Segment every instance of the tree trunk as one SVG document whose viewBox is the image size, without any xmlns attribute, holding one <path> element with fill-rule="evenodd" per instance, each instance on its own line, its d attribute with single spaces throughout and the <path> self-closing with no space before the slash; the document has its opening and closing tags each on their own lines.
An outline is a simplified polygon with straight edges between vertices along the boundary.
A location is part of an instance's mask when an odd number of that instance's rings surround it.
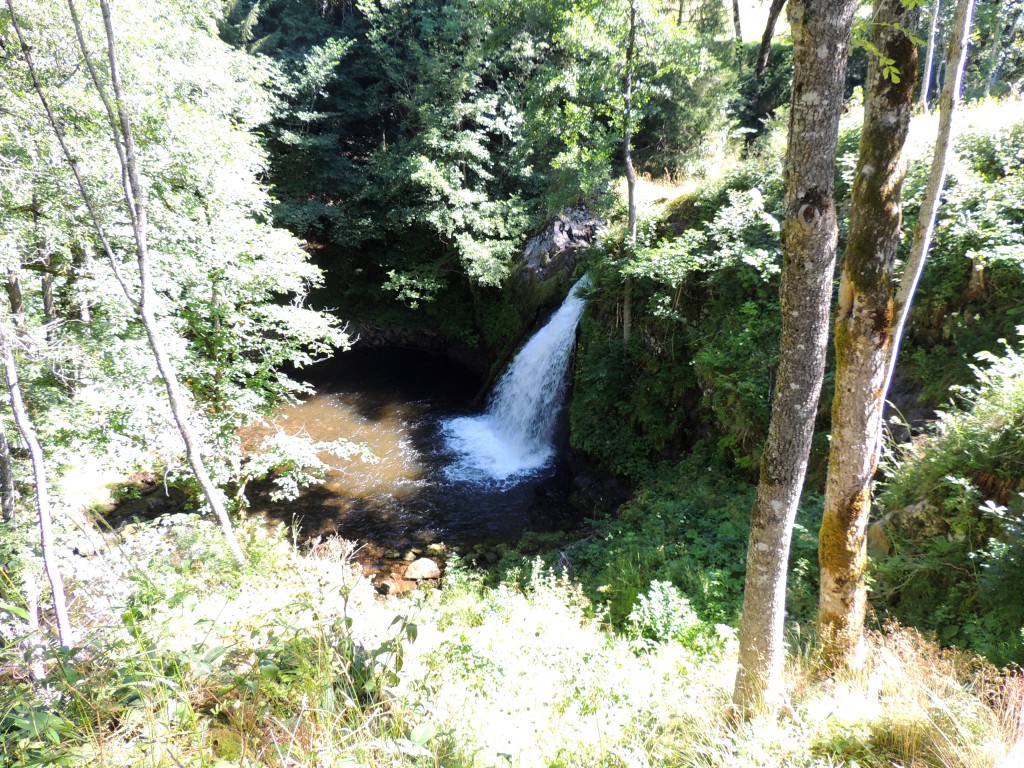
<svg viewBox="0 0 1024 768">
<path fill-rule="evenodd" d="M 755 69 L 755 77 L 758 81 L 762 80 L 769 60 L 774 33 L 778 18 L 782 10 L 786 0 L 772 0 L 769 10 L 768 16 L 757 58 Z"/>
<path fill-rule="evenodd" d="M 48 324 L 54 323 L 57 319 L 57 315 L 53 289 L 53 277 L 51 273 L 44 272 L 41 277 L 41 287 L 44 316 L 44 322 Z"/>
<path fill-rule="evenodd" d="M 987 62 L 989 75 L 986 80 L 984 95 L 989 98 L 992 89 L 998 81 L 1001 68 L 1001 63 L 999 55 L 1002 47 L 1002 38 L 1001 34 L 1002 28 L 999 23 L 999 13 L 996 17 L 996 25 L 992 35 L 992 42 Z M 1017 12 L 1006 39 L 1012 45 L 1017 29 L 1024 14 L 1024 5 Z"/>
<path fill-rule="evenodd" d="M 18 271 L 14 267 L 9 267 L 5 286 L 9 301 L 11 318 L 15 326 L 19 328 L 23 327 L 25 322 L 24 303 Z"/>
<path fill-rule="evenodd" d="M 871 483 L 877 464 L 883 405 L 881 389 L 885 375 L 885 360 L 892 329 L 894 263 L 900 242 L 901 194 L 905 170 L 902 154 L 912 110 L 917 67 L 917 47 L 902 30 L 916 26 L 917 9 L 908 10 L 901 0 L 876 0 L 871 39 L 880 55 L 892 60 L 900 75 L 886 78 L 878 55 L 871 55 L 866 86 L 865 110 L 857 170 L 852 192 L 849 236 L 844 257 L 834 334 L 837 365 L 828 475 L 819 546 L 820 573 L 819 636 L 824 659 L 833 669 L 856 668 L 864 660 L 863 631 L 866 608 L 866 533 L 871 507 Z"/>
<path fill-rule="evenodd" d="M 740 13 L 739 0 L 733 0 L 732 5 L 732 11 L 734 31 L 735 38 L 738 42 L 742 42 L 742 35 Z"/>
<path fill-rule="evenodd" d="M 217 516 L 231 552 L 238 563 L 243 564 L 246 558 L 234 533 L 226 508 L 223 494 L 213 483 L 202 460 L 199 449 L 200 444 L 190 420 L 189 407 L 164 343 L 154 311 L 155 297 L 150 276 L 145 195 L 139 174 L 136 150 L 115 48 L 115 34 L 108 0 L 100 0 L 107 40 L 107 52 L 115 104 L 123 146 L 123 179 L 125 183 L 125 199 L 131 213 L 140 283 L 139 314 L 164 384 L 173 415 L 184 444 L 188 461 L 210 507 Z"/>
<path fill-rule="evenodd" d="M 914 236 L 895 301 L 895 325 L 886 363 L 886 377 L 882 391 L 883 403 L 892 384 L 899 349 L 909 316 L 913 297 L 923 271 L 934 230 L 942 191 L 944 185 L 951 146 L 952 120 L 961 97 L 961 89 L 967 53 L 969 33 L 974 7 L 974 0 L 958 0 L 947 57 L 947 71 L 951 74 L 945 80 L 940 100 L 939 125 L 929 180 L 921 206 Z"/>
<path fill-rule="evenodd" d="M 68 615 L 63 582 L 53 547 L 54 538 L 44 459 L 43 453 L 30 418 L 25 408 L 12 349 L 12 342 L 7 328 L 0 327 L 0 357 L 3 361 L 5 376 L 15 422 L 28 449 L 33 470 L 43 564 L 51 587 L 59 641 L 63 647 L 69 647 L 73 642 L 73 632 Z"/>
<path fill-rule="evenodd" d="M 13 520 L 15 515 L 15 505 L 17 494 L 14 482 L 13 463 L 11 452 L 4 425 L 0 423 L 0 508 L 4 522 L 9 522 Z"/>
<path fill-rule="evenodd" d="M 637 233 L 636 174 L 631 151 L 632 123 L 632 76 L 634 64 L 636 41 L 636 11 L 635 0 L 630 0 L 629 13 L 629 25 L 623 86 L 624 113 L 623 154 L 627 186 L 627 211 L 626 260 L 631 259 L 634 255 Z M 627 276 L 624 281 L 623 330 L 623 341 L 628 342 L 631 334 L 632 316 L 632 279 Z"/>
<path fill-rule="evenodd" d="M 740 639 L 740 656 L 733 701 L 743 715 L 762 708 L 775 709 L 784 699 L 783 676 L 784 645 L 783 636 L 787 567 L 792 529 L 806 471 L 824 368 L 838 231 L 834 194 L 835 157 L 852 20 L 856 0 L 790 0 L 788 13 L 793 37 L 794 76 L 788 147 L 784 166 L 785 206 L 782 237 L 784 255 L 780 294 L 782 317 L 780 354 L 769 431 L 761 462 L 757 497 L 752 513 Z"/>
<path fill-rule="evenodd" d="M 929 108 L 929 98 L 932 79 L 932 72 L 934 64 L 934 54 L 937 34 L 941 13 L 941 0 L 934 0 L 934 5 L 927 47 L 926 56 L 920 93 L 920 107 L 922 112 L 927 113 Z"/>
</svg>

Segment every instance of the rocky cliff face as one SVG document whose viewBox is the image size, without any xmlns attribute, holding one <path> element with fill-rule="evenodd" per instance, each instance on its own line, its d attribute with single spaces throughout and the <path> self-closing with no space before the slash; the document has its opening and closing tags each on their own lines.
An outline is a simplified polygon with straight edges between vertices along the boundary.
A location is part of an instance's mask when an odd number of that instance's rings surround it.
<svg viewBox="0 0 1024 768">
<path fill-rule="evenodd" d="M 358 344 L 376 347 L 411 347 L 445 356 L 466 366 L 488 379 L 500 371 L 518 346 L 526 339 L 546 313 L 561 302 L 569 288 L 571 278 L 584 249 L 597 241 L 602 223 L 583 206 L 566 211 L 552 220 L 537 234 L 527 240 L 510 278 L 501 289 L 476 289 L 471 291 L 476 310 L 479 337 L 483 343 L 472 344 L 463 339 L 454 339 L 431 327 L 417 327 L 370 319 L 352 320 L 347 329 Z M 491 337 L 480 329 L 487 321 L 493 325 Z M 500 334 L 493 334 L 494 327 L 500 327 Z M 501 343 L 495 343 L 497 335 L 501 337 Z"/>
<path fill-rule="evenodd" d="M 569 210 L 555 218 L 544 230 L 527 241 L 523 250 L 522 264 L 517 274 L 520 281 L 545 281 L 559 274 L 570 276 L 575 267 L 580 250 L 596 243 L 602 223 L 583 207 Z"/>
</svg>

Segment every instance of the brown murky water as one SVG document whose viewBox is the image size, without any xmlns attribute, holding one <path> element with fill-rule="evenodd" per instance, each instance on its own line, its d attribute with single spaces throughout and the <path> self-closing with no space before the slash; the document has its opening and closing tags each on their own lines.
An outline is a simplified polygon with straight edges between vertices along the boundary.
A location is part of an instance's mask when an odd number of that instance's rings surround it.
<svg viewBox="0 0 1024 768">
<path fill-rule="evenodd" d="M 568 475 L 558 462 L 526 480 L 504 485 L 453 481 L 443 470 L 455 459 L 439 435 L 443 420 L 467 413 L 480 382 L 472 373 L 445 359 L 410 350 L 353 350 L 314 370 L 309 377 L 318 393 L 300 404 L 283 410 L 276 422 L 290 434 L 303 433 L 320 442 L 344 438 L 365 445 L 377 459 L 372 462 L 326 455 L 321 457 L 333 467 L 323 483 L 304 492 L 295 502 L 272 503 L 265 488 L 256 490 L 253 507 L 274 519 L 298 526 L 304 538 L 336 534 L 352 539 L 377 552 L 398 551 L 437 542 L 458 545 L 513 540 L 526 530 L 545 530 L 562 525 L 567 516 Z"/>
</svg>

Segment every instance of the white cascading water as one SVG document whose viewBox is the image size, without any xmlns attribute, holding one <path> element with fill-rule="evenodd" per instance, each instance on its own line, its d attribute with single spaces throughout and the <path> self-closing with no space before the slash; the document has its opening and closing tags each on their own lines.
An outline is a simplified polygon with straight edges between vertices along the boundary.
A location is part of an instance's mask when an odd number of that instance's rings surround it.
<svg viewBox="0 0 1024 768">
<path fill-rule="evenodd" d="M 445 471 L 452 480 L 509 482 L 546 466 L 554 458 L 556 425 L 565 392 L 567 370 L 578 324 L 585 305 L 580 293 L 590 282 L 585 275 L 573 287 L 557 312 L 521 349 L 491 395 L 487 409 L 479 416 L 454 418 L 444 424 L 443 433 L 448 446 L 458 454 L 458 460 Z"/>
</svg>

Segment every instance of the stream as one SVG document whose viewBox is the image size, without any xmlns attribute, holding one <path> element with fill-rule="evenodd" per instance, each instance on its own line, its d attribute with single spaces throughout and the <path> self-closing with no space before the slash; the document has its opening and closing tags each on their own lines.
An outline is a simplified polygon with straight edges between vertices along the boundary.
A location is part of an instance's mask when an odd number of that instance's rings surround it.
<svg viewBox="0 0 1024 768">
<path fill-rule="evenodd" d="M 553 530 L 573 521 L 568 502 L 571 480 L 565 464 L 566 442 L 565 406 L 576 328 L 586 303 L 582 294 L 590 282 L 583 277 L 545 324 L 524 344 L 498 382 L 483 411 L 470 409 L 480 382 L 469 371 L 441 357 L 406 349 L 354 349 L 308 372 L 317 393 L 301 403 L 282 409 L 274 421 L 288 434 L 302 434 L 320 443 L 345 438 L 370 450 L 374 460 L 321 455 L 330 468 L 326 478 L 291 502 L 273 502 L 269 482 L 253 490 L 253 510 L 292 526 L 305 541 L 336 534 L 361 544 L 363 564 L 397 559 L 407 552 L 420 553 L 433 544 L 466 546 L 515 540 L 526 530 Z"/>
<path fill-rule="evenodd" d="M 255 488 L 252 508 L 273 520 L 297 525 L 304 540 L 334 534 L 360 542 L 378 557 L 388 551 L 401 552 L 438 542 L 460 546 L 514 540 L 526 530 L 550 530 L 561 526 L 569 516 L 567 500 L 571 479 L 559 459 L 511 479 L 497 480 L 460 472 L 460 453 L 443 434 L 452 419 L 471 419 L 470 405 L 481 382 L 473 373 L 442 357 L 405 349 L 354 349 L 306 373 L 317 393 L 299 404 L 282 409 L 276 421 L 287 433 L 304 433 L 318 442 L 345 437 L 370 449 L 378 461 L 322 457 L 333 467 L 322 484 L 308 489 L 294 502 L 272 502 L 267 487 Z"/>
</svg>

